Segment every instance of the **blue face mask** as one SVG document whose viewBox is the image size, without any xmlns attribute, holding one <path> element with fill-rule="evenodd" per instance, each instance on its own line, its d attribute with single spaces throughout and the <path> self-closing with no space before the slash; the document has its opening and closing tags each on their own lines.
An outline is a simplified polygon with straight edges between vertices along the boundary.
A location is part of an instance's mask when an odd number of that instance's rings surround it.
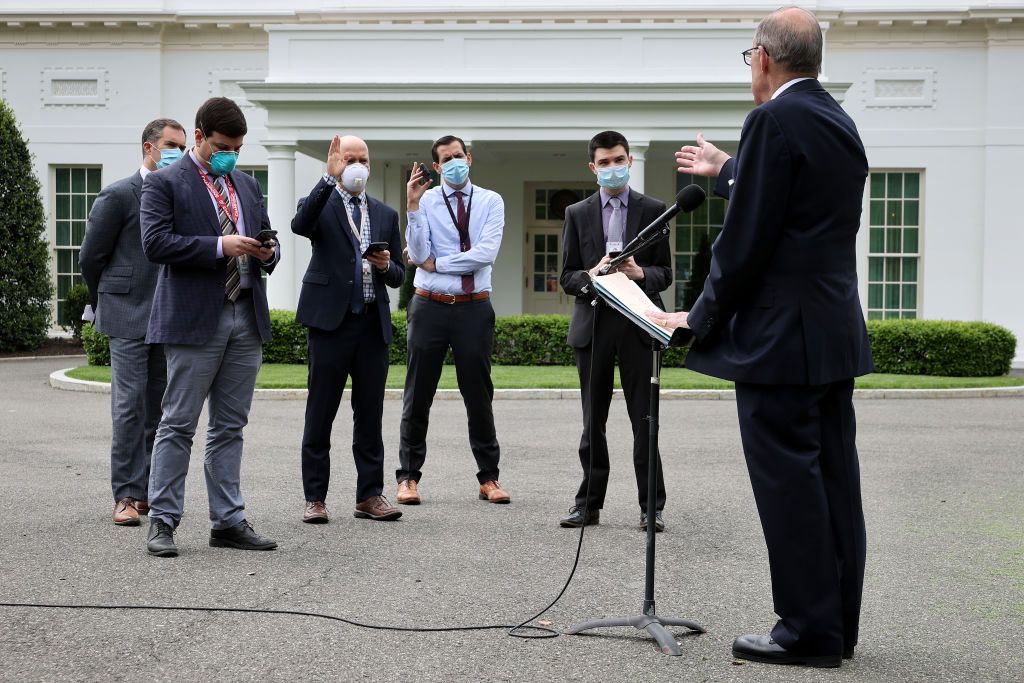
<svg viewBox="0 0 1024 683">
<path fill-rule="evenodd" d="M 238 152 L 222 151 L 217 151 L 212 154 L 210 158 L 210 164 L 212 173 L 217 176 L 222 176 L 231 172 L 235 167 L 238 156 Z"/>
<path fill-rule="evenodd" d="M 623 165 L 619 166 L 603 167 L 597 169 L 597 181 L 599 185 L 608 189 L 617 189 L 622 187 L 628 183 L 629 177 L 629 169 L 628 165 Z"/>
<path fill-rule="evenodd" d="M 171 149 L 160 149 L 161 157 L 157 164 L 158 169 L 171 165 L 181 159 L 183 155 L 181 151 L 175 147 Z"/>
<path fill-rule="evenodd" d="M 445 181 L 450 185 L 460 185 L 468 179 L 470 169 L 467 160 L 459 157 L 448 161 L 441 166 L 442 174 Z"/>
</svg>

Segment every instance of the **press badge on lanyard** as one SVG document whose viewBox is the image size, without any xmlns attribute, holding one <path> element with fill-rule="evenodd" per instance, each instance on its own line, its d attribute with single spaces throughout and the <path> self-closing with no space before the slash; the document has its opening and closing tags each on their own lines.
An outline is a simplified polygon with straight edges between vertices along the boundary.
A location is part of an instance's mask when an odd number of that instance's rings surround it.
<svg viewBox="0 0 1024 683">
<path fill-rule="evenodd" d="M 221 194 L 210 180 L 207 174 L 197 167 L 202 179 L 208 190 L 235 228 L 236 234 L 240 210 L 236 194 L 232 183 L 228 177 L 224 175 L 224 181 L 228 190 L 229 200 L 226 206 Z M 246 275 L 250 273 L 250 266 L 248 255 L 242 254 L 237 257 L 239 275 Z"/>
</svg>

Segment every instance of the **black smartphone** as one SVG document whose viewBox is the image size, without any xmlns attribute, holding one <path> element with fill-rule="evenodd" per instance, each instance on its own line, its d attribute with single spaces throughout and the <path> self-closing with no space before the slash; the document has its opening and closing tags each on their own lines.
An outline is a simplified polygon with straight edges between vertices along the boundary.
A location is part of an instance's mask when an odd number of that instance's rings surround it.
<svg viewBox="0 0 1024 683">
<path fill-rule="evenodd" d="M 420 185 L 424 185 L 428 183 L 431 179 L 429 167 L 421 162 L 418 162 L 423 174 L 420 181 Z"/>
<path fill-rule="evenodd" d="M 263 247 L 268 248 L 274 245 L 272 244 L 267 244 L 274 241 L 277 234 L 277 230 L 263 229 L 253 238 L 261 243 Z"/>
<path fill-rule="evenodd" d="M 362 255 L 363 259 L 369 256 L 389 249 L 389 242 L 371 242 L 365 251 Z"/>
</svg>

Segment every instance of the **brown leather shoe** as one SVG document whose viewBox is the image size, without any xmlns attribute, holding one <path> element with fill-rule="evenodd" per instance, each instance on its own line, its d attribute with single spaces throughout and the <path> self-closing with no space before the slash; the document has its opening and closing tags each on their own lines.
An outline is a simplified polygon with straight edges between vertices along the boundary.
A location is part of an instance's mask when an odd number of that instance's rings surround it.
<svg viewBox="0 0 1024 683">
<path fill-rule="evenodd" d="M 505 504 L 510 503 L 511 498 L 509 493 L 502 489 L 498 481 L 494 480 L 489 480 L 480 485 L 479 492 L 479 498 L 492 503 L 501 504 Z"/>
<path fill-rule="evenodd" d="M 328 509 L 323 501 L 306 501 L 304 510 L 303 519 L 303 523 L 319 524 L 323 524 L 329 521 Z"/>
<path fill-rule="evenodd" d="M 113 521 L 115 525 L 126 526 L 136 526 L 140 524 L 139 513 L 136 506 L 136 501 L 132 498 L 126 497 L 119 500 L 115 505 L 113 511 Z"/>
<path fill-rule="evenodd" d="M 353 515 L 357 518 L 362 518 L 380 521 L 389 521 L 396 520 L 401 517 L 403 513 L 395 507 L 390 504 L 383 495 L 377 495 L 357 503 Z"/>
<path fill-rule="evenodd" d="M 141 515 L 148 515 L 150 508 L 148 501 L 144 500 L 136 500 L 136 508 L 140 516 Z"/>
<path fill-rule="evenodd" d="M 396 502 L 400 504 L 411 505 L 417 505 L 421 503 L 421 498 L 417 490 L 417 481 L 408 479 L 399 483 L 396 496 Z"/>
</svg>

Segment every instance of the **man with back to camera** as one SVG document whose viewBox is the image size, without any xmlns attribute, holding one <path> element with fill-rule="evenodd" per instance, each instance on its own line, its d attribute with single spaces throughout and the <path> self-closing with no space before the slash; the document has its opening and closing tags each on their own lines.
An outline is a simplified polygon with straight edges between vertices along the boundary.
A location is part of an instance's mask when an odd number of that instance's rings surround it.
<svg viewBox="0 0 1024 683">
<path fill-rule="evenodd" d="M 233 171 L 248 128 L 242 110 L 230 99 L 218 97 L 206 100 L 196 113 L 195 147 L 178 162 L 146 177 L 141 205 L 143 249 L 150 260 L 161 264 L 146 341 L 163 344 L 167 361 L 167 386 L 162 403 L 162 416 L 155 439 L 150 480 L 150 527 L 147 544 L 149 554 L 171 558 L 179 553 L 172 536 L 184 513 L 184 493 L 192 442 L 204 402 L 209 398 L 209 418 L 204 465 L 211 525 L 210 546 L 269 551 L 277 542 L 256 533 L 247 519 L 239 480 L 244 434 L 262 355 L 262 343 L 271 339 L 268 305 L 260 271 L 271 273 L 279 258 L 279 250 L 266 232 L 270 225 L 259 184 L 249 174 Z"/>
<path fill-rule="evenodd" d="M 598 524 L 607 488 L 610 466 L 605 429 L 612 395 L 616 358 L 633 434 L 633 459 L 640 509 L 640 528 L 646 531 L 649 451 L 648 416 L 652 355 L 649 336 L 616 311 L 602 305 L 595 309 L 580 291 L 597 271 L 665 210 L 665 204 L 629 188 L 628 181 L 632 160 L 627 139 L 616 131 L 605 131 L 594 136 L 589 143 L 590 170 L 595 174 L 600 191 L 565 210 L 561 283 L 565 293 L 576 296 L 567 341 L 575 350 L 583 412 L 583 432 L 578 450 L 584 476 L 568 514 L 559 520 L 562 528 Z M 671 253 L 667 239 L 620 263 L 616 269 L 637 283 L 660 309 L 664 307 L 659 294 L 672 284 Z M 663 511 L 666 495 L 659 453 L 655 530 L 664 530 Z M 597 316 L 596 336 L 593 328 Z"/>
<path fill-rule="evenodd" d="M 735 160 L 702 139 L 677 153 L 681 172 L 718 177 L 716 192 L 730 201 L 723 229 L 713 246 L 711 268 L 702 293 L 689 313 L 649 313 L 652 320 L 692 328 L 696 340 L 685 361 L 692 370 L 734 381 L 741 436 L 751 482 L 768 549 L 777 622 L 769 635 L 743 635 L 732 643 L 735 657 L 768 663 L 836 667 L 852 656 L 857 643 L 866 549 L 852 395 L 855 377 L 874 371 L 857 285 L 855 243 L 868 164 L 855 124 L 816 79 L 821 65 L 822 33 L 814 15 L 793 6 L 774 12 L 758 25 L 751 48 L 742 54 L 751 68 L 755 108 L 745 120 Z"/>
<path fill-rule="evenodd" d="M 424 166 L 416 165 L 407 185 L 408 224 L 406 234 L 410 261 L 416 264 L 415 293 L 408 307 L 408 358 L 401 430 L 400 467 L 396 474 L 398 485 L 396 503 L 420 504 L 418 485 L 426 455 L 426 439 L 430 410 L 448 348 L 453 352 L 459 388 L 467 410 L 470 447 L 478 465 L 479 499 L 501 504 L 510 502 L 510 496 L 498 482 L 500 453 L 492 412 L 493 388 L 490 372 L 495 316 L 490 300 L 492 267 L 500 246 L 504 223 L 504 204 L 499 194 L 472 184 L 469 178 L 472 157 L 461 138 L 449 135 L 435 141 L 431 150 L 434 170 L 442 176 L 441 188 L 430 188 Z"/>
<path fill-rule="evenodd" d="M 113 524 L 124 526 L 139 526 L 141 514 L 148 514 L 148 489 L 153 442 L 161 414 L 160 404 L 166 384 L 166 363 L 161 345 L 146 343 L 145 336 L 157 280 L 158 266 L 150 262 L 143 253 L 139 210 L 142 184 L 147 175 L 180 159 L 186 143 L 184 127 L 174 119 L 160 118 L 148 123 L 142 133 L 142 164 L 138 171 L 105 187 L 97 197 L 90 212 L 79 258 L 83 278 L 89 290 L 90 305 L 95 315 L 94 328 L 109 337 L 111 369 L 111 482 L 114 501 Z"/>
<path fill-rule="evenodd" d="M 326 171 L 308 197 L 301 199 L 291 226 L 293 232 L 311 239 L 313 253 L 304 277 L 295 320 L 308 327 L 308 392 L 301 452 L 305 504 L 303 522 L 326 523 L 329 518 L 325 502 L 330 478 L 330 435 L 347 380 L 352 379 L 353 440 L 352 450 L 357 470 L 355 517 L 376 520 L 395 520 L 403 514 L 384 498 L 384 449 L 382 437 L 382 414 L 393 329 L 386 285 L 397 289 L 405 278 L 397 213 L 364 192 L 371 169 L 368 145 L 356 136 L 335 137 L 330 144 Z"/>
</svg>

